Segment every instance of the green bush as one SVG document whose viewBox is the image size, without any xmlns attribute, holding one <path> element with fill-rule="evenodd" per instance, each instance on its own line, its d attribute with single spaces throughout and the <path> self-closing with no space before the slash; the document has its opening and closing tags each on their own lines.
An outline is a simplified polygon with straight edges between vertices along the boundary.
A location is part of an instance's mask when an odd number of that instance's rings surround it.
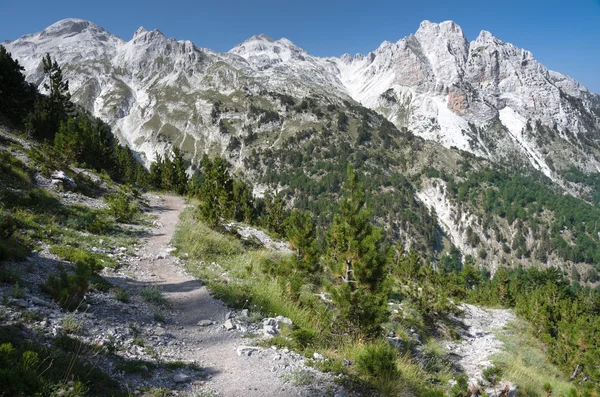
<svg viewBox="0 0 600 397">
<path fill-rule="evenodd" d="M 131 222 L 134 218 L 140 211 L 138 206 L 130 200 L 126 194 L 122 192 L 117 194 L 113 193 L 106 197 L 105 201 L 108 206 L 108 210 L 110 214 L 114 216 L 117 221 L 122 222 Z"/>
<path fill-rule="evenodd" d="M 113 286 L 110 282 L 100 275 L 95 273 L 93 273 L 90 281 L 91 283 L 91 288 L 96 291 L 103 292 L 108 292 Z"/>
<path fill-rule="evenodd" d="M 8 259 L 24 259 L 29 252 L 29 248 L 24 245 L 15 234 L 19 228 L 18 222 L 10 215 L 0 210 L 0 261 Z M 3 198 L 0 194 L 0 200 Z"/>
<path fill-rule="evenodd" d="M 376 344 L 368 346 L 361 352 L 357 358 L 357 366 L 360 373 L 370 378 L 379 378 L 379 377 L 388 379 L 398 376 L 399 374 L 396 361 L 397 359 L 397 353 L 395 349 L 384 342 L 380 342 Z"/>
<path fill-rule="evenodd" d="M 101 270 L 105 267 L 110 267 L 112 268 L 117 267 L 118 263 L 113 259 L 106 255 L 92 252 L 82 248 L 75 247 L 68 245 L 55 245 L 50 247 L 50 252 L 65 260 L 76 264 L 80 263 L 86 265 L 95 273 Z M 99 279 L 94 281 L 100 281 Z"/>
<path fill-rule="evenodd" d="M 21 277 L 18 271 L 12 267 L 10 268 L 0 264 L 0 282 L 3 282 L 11 284 L 17 284 L 21 281 Z M 2 258 L 0 254 L 0 259 Z"/>
<path fill-rule="evenodd" d="M 35 337 L 27 333 L 25 329 L 19 326 L 0 325 L 0 394 L 4 396 L 61 396 L 65 397 L 106 396 L 124 397 L 128 394 L 121 391 L 118 383 L 93 365 L 83 360 L 82 356 L 90 354 L 92 350 L 78 340 L 62 335 L 56 338 L 56 343 L 51 347 L 47 347 L 35 341 Z"/>
<path fill-rule="evenodd" d="M 88 267 L 93 271 L 99 271 L 104 267 L 98 263 L 98 259 L 91 253 L 85 250 L 78 248 L 70 246 L 64 245 L 58 245 L 50 247 L 50 252 L 58 256 L 63 259 L 76 264 L 82 264 Z"/>
<path fill-rule="evenodd" d="M 451 396 L 454 397 L 466 397 L 467 395 L 469 385 L 468 384 L 468 377 L 464 374 L 460 374 L 456 379 L 456 384 L 452 387 L 451 392 Z"/>
<path fill-rule="evenodd" d="M 115 291 L 115 299 L 121 302 L 126 303 L 130 301 L 130 296 L 128 292 L 124 289 L 119 287 L 116 287 L 114 293 Z"/>
<path fill-rule="evenodd" d="M 116 364 L 116 369 L 124 372 L 126 374 L 139 374 L 145 376 L 150 376 L 152 371 L 156 368 L 156 364 L 152 362 L 143 360 L 134 360 L 130 361 L 122 361 Z"/>
<path fill-rule="evenodd" d="M 77 230 L 87 231 L 93 234 L 100 234 L 106 231 L 111 226 L 111 222 L 107 219 L 106 215 L 103 211 L 93 210 L 86 208 L 81 208 L 81 206 L 71 206 L 69 215 L 66 220 L 66 226 L 70 227 Z"/>
<path fill-rule="evenodd" d="M 40 288 L 47 293 L 65 309 L 73 311 L 81 307 L 85 295 L 89 288 L 90 280 L 92 278 L 93 272 L 89 265 L 80 262 L 76 264 L 74 274 L 69 274 L 62 268 L 60 268 L 58 276 L 54 274 L 50 274 L 46 283 L 41 285 Z"/>
<path fill-rule="evenodd" d="M 148 286 L 140 289 L 140 295 L 145 301 L 159 305 L 166 302 L 164 297 L 160 288 L 156 286 Z"/>
<path fill-rule="evenodd" d="M 0 388 L 5 395 L 32 395 L 40 389 L 41 383 L 37 375 L 36 369 L 39 362 L 38 355 L 34 352 L 30 351 L 26 351 L 19 355 L 16 349 L 9 343 L 0 344 Z"/>
<path fill-rule="evenodd" d="M 5 240 L 12 236 L 17 229 L 17 225 L 14 219 L 9 215 L 0 215 L 0 238 Z"/>
<path fill-rule="evenodd" d="M 305 328 L 300 328 L 292 331 L 292 336 L 297 345 L 301 349 L 305 349 L 309 347 L 315 342 L 316 332 L 313 330 Z"/>
</svg>

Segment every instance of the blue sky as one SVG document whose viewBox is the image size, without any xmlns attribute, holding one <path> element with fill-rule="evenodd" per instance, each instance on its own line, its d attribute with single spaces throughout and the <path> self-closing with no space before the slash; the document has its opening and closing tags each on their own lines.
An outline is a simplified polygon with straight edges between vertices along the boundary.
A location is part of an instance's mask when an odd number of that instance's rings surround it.
<svg viewBox="0 0 600 397">
<path fill-rule="evenodd" d="M 240 1 L 221 0 L 203 1 L 171 0 L 167 1 L 137 0 L 111 0 L 89 1 L 85 0 L 29 1 L 1 0 L 0 5 L 0 41 L 17 38 L 24 34 L 36 32 L 58 20 L 69 17 L 89 19 L 124 39 L 130 39 L 136 29 L 142 25 L 148 29 L 157 28 L 169 37 L 192 40 L 196 45 L 219 51 L 225 51 L 255 34 L 264 33 L 274 38 L 286 37 L 312 54 L 321 56 L 338 55 L 345 53 L 366 53 L 377 48 L 383 40 L 395 41 L 416 31 L 421 21 L 427 19 L 436 22 L 452 19 L 461 26 L 469 40 L 474 40 L 481 30 L 488 30 L 501 39 L 532 51 L 537 59 L 551 69 L 570 75 L 595 92 L 600 93 L 600 0 L 507 0 L 490 2 L 485 0 L 413 0 L 409 2 L 398 0 L 341 1 L 327 0 L 276 1 L 272 0 Z"/>
</svg>

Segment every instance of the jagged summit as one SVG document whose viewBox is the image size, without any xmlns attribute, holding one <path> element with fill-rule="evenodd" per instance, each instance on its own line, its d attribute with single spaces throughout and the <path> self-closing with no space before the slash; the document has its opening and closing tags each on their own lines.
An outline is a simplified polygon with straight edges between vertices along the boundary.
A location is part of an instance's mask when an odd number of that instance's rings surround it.
<svg viewBox="0 0 600 397">
<path fill-rule="evenodd" d="M 484 30 L 482 30 L 478 36 L 475 40 L 475 41 L 480 42 L 490 42 L 494 40 L 498 40 L 491 32 Z"/>
<path fill-rule="evenodd" d="M 424 35 L 429 34 L 433 32 L 444 35 L 454 34 L 459 35 L 464 37 L 464 35 L 461 27 L 453 21 L 449 20 L 438 23 L 432 22 L 428 20 L 421 21 L 421 23 L 415 35 Z"/>
<path fill-rule="evenodd" d="M 157 40 L 164 40 L 168 38 L 159 30 L 155 29 L 148 31 L 143 26 L 137 29 L 131 41 L 142 43 L 146 43 L 151 42 Z"/>
<path fill-rule="evenodd" d="M 144 26 L 140 26 L 134 33 L 133 38 L 134 38 L 143 34 L 147 32 L 148 32 L 146 28 Z"/>
</svg>

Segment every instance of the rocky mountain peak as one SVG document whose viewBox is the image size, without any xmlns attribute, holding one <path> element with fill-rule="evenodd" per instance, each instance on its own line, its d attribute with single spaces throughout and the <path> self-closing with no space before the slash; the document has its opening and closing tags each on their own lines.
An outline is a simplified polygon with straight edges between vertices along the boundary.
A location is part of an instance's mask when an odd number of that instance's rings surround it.
<svg viewBox="0 0 600 397">
<path fill-rule="evenodd" d="M 67 18 L 53 24 L 40 32 L 40 36 L 52 36 L 56 37 L 63 36 L 70 36 L 82 33 L 87 30 L 91 31 L 93 33 L 106 33 L 105 29 L 89 21 L 75 18 Z"/>
<path fill-rule="evenodd" d="M 231 49 L 228 53 L 237 55 L 243 58 L 254 70 L 265 70 L 280 65 L 300 62 L 304 62 L 310 55 L 286 38 L 275 40 L 263 34 L 257 36 L 253 36 L 249 39 Z"/>
<path fill-rule="evenodd" d="M 356 58 L 361 57 L 362 57 L 362 55 L 358 53 L 354 55 L 354 56 L 348 53 L 344 53 L 344 54 L 340 56 L 339 60 L 345 64 L 349 64 L 353 62 Z"/>
<path fill-rule="evenodd" d="M 253 36 L 247 40 L 231 49 L 229 52 L 245 57 L 267 52 L 274 54 L 281 54 L 283 50 L 290 50 L 294 52 L 305 52 L 288 39 L 284 38 L 277 40 L 275 40 L 264 34 L 263 34 Z"/>
<path fill-rule="evenodd" d="M 460 26 L 453 21 L 449 20 L 438 23 L 435 23 L 428 20 L 425 20 L 421 22 L 416 33 L 414 34 L 418 37 L 421 36 L 434 34 L 455 35 L 459 35 L 464 37 L 463 31 Z"/>
<path fill-rule="evenodd" d="M 136 31 L 134 34 L 133 38 L 135 38 L 146 33 L 147 31 L 144 26 L 140 26 Z"/>
<path fill-rule="evenodd" d="M 475 40 L 475 42 L 482 43 L 489 43 L 495 41 L 493 40 L 499 41 L 491 32 L 484 30 L 483 29 Z"/>
<path fill-rule="evenodd" d="M 424 53 L 430 63 L 439 85 L 447 87 L 461 78 L 464 72 L 464 67 L 468 57 L 469 48 L 469 44 L 461 28 L 457 24 L 452 21 L 445 21 L 439 24 L 428 21 L 423 21 L 415 34 L 415 36 L 419 42 Z"/>
<path fill-rule="evenodd" d="M 262 32 L 261 34 L 252 36 L 248 39 L 244 42 L 261 41 L 274 42 L 275 40 L 263 33 Z"/>
<path fill-rule="evenodd" d="M 155 41 L 161 41 L 167 39 L 165 35 L 160 31 L 158 29 L 154 29 L 148 32 L 142 25 L 135 33 L 132 39 L 134 43 L 149 43 Z"/>
</svg>

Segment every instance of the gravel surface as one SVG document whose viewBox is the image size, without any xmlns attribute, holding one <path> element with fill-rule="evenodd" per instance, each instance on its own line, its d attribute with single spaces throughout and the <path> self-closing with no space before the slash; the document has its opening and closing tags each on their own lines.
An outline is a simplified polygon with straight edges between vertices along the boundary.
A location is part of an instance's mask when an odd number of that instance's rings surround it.
<svg viewBox="0 0 600 397">
<path fill-rule="evenodd" d="M 457 342 L 446 341 L 445 344 L 449 352 L 456 357 L 457 363 L 464 371 L 469 378 L 470 384 L 478 384 L 482 385 L 482 371 L 486 368 L 492 365 L 490 358 L 492 355 L 501 351 L 503 343 L 496 336 L 496 332 L 503 329 L 508 322 L 515 321 L 516 318 L 512 310 L 504 309 L 485 309 L 469 304 L 463 303 L 460 307 L 464 313 L 464 327 L 461 333 L 461 340 Z"/>
</svg>

